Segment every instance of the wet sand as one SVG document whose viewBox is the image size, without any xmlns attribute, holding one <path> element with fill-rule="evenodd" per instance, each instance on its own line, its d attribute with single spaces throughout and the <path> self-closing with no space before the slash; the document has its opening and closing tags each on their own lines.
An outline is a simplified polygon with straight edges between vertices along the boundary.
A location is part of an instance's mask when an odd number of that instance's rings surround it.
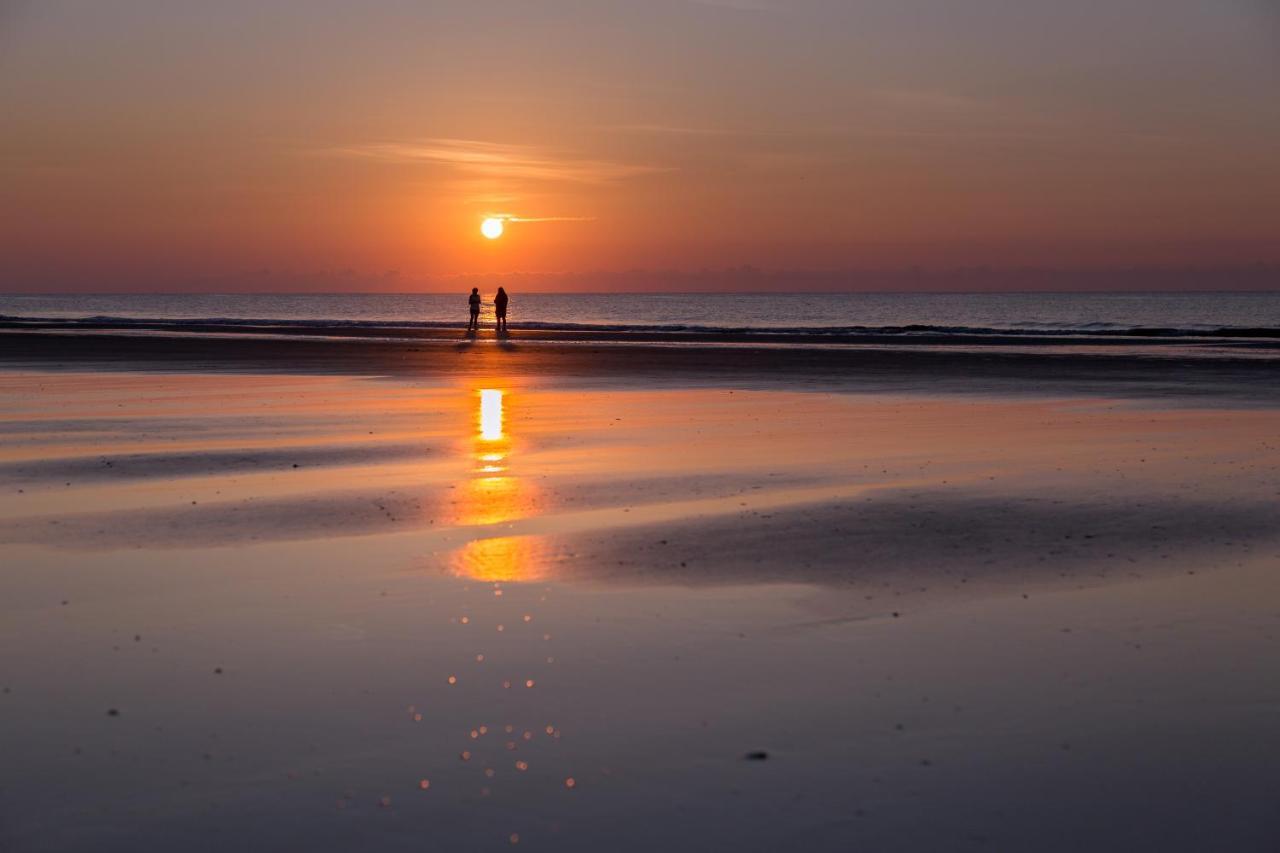
<svg viewBox="0 0 1280 853">
<path fill-rule="evenodd" d="M 687 387 L 691 385 L 870 392 L 1045 394 L 1216 401 L 1273 405 L 1280 403 L 1280 352 L 1275 341 L 1242 340 L 1230 350 L 1189 340 L 1100 342 L 1092 339 L 987 339 L 959 344 L 954 336 L 931 342 L 928 338 L 833 345 L 832 341 L 809 338 L 793 344 L 760 342 L 758 335 L 735 344 L 703 335 L 651 335 L 518 331 L 499 339 L 488 328 L 474 338 L 435 330 L 422 339 L 388 339 L 351 334 L 318 338 L 293 330 L 267 329 L 258 334 L 219 334 L 214 328 L 201 334 L 104 330 L 17 331 L 0 327 L 0 364 L 36 369 L 208 371 L 405 377 L 446 383 L 463 380 L 477 385 L 497 377 L 531 376 L 581 387 Z"/>
<path fill-rule="evenodd" d="M 180 343 L 165 372 L 130 370 L 134 343 L 99 358 L 113 369 L 88 371 L 77 356 L 54 368 L 29 351 L 0 375 L 0 754 L 0 848 L 7 850 L 297 849 L 517 849 L 1126 850 L 1272 850 L 1280 834 L 1271 794 L 1280 775 L 1280 417 L 1265 388 L 1193 375 L 1180 387 L 1169 367 L 1126 361 L 1138 381 L 1074 363 L 1070 386 L 960 375 L 955 395 L 898 366 L 892 382 L 797 382 L 754 349 L 736 376 L 676 350 L 595 359 L 572 347 L 475 348 L 466 370 L 418 369 L 408 353 L 367 344 L 369 361 L 257 355 L 242 360 L 207 340 L 201 355 Z"/>
</svg>

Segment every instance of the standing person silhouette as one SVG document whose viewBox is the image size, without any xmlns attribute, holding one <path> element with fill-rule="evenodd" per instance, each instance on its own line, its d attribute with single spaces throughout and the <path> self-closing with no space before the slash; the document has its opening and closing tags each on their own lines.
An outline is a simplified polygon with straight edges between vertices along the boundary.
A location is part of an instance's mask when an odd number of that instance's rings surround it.
<svg viewBox="0 0 1280 853">
<path fill-rule="evenodd" d="M 470 317 L 467 332 L 478 331 L 478 321 L 481 302 L 481 298 L 477 288 L 473 288 L 468 300 L 470 312 Z"/>
<path fill-rule="evenodd" d="M 507 309 L 509 298 L 503 287 L 499 287 L 494 301 L 496 320 L 496 329 L 498 333 L 506 334 L 507 330 Z"/>
</svg>

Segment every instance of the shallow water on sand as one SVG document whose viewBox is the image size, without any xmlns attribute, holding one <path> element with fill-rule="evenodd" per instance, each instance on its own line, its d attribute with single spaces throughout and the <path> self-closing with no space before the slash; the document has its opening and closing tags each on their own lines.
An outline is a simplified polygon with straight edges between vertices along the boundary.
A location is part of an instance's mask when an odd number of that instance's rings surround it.
<svg viewBox="0 0 1280 853">
<path fill-rule="evenodd" d="M 898 397 L 738 391 L 566 390 L 512 377 L 463 385 L 286 376 L 7 373 L 0 375 L 0 545 L 0 847 L 6 850 L 311 849 L 779 849 L 1269 849 L 1280 834 L 1270 793 L 1280 779 L 1280 548 L 1278 419 L 1273 410 L 1161 409 L 1110 401 Z"/>
</svg>

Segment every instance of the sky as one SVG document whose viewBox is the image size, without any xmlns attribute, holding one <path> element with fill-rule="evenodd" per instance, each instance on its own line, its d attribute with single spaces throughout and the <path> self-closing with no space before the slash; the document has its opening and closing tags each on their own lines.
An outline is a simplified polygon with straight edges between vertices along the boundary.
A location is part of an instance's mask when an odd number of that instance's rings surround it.
<svg viewBox="0 0 1280 853">
<path fill-rule="evenodd" d="M 1028 282 L 1110 287 L 1176 270 L 1177 287 L 1280 286 L 1280 4 L 1263 0 L 428 0 L 355 3 L 315 0 L 192 3 L 169 0 L 0 0 L 0 292 L 449 290 L 461 279 L 513 277 L 537 289 L 703 288 L 911 289 L 956 276 L 976 289 L 1019 289 Z M 486 216 L 506 220 L 502 238 L 488 241 L 479 231 Z"/>
</svg>

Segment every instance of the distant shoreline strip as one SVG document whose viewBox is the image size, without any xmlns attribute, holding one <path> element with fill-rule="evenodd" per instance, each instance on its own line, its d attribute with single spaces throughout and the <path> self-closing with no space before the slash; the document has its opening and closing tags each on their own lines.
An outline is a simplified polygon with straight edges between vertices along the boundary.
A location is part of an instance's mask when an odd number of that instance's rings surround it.
<svg viewBox="0 0 1280 853">
<path fill-rule="evenodd" d="M 1047 343 L 1064 344 L 1081 338 L 1095 344 L 1107 340 L 1173 342 L 1186 340 L 1221 341 L 1280 341 L 1280 326 L 1133 326 L 1105 323 L 1066 325 L 1034 323 L 996 327 L 931 325 L 925 324 L 873 326 L 864 325 L 796 326 L 719 326 L 688 324 L 618 324 L 511 322 L 510 329 L 544 334 L 559 333 L 603 336 L 610 335 L 656 336 L 760 340 L 808 339 L 817 342 L 875 343 L 887 338 L 916 343 L 951 339 L 958 343 L 991 340 L 998 342 L 1036 338 Z M 203 317 L 195 318 L 96 316 L 74 318 L 0 315 L 0 329 L 39 331 L 77 330 L 162 331 L 194 334 L 209 333 L 326 335 L 348 337 L 420 336 L 425 332 L 462 331 L 466 322 L 435 321 Z"/>
</svg>

